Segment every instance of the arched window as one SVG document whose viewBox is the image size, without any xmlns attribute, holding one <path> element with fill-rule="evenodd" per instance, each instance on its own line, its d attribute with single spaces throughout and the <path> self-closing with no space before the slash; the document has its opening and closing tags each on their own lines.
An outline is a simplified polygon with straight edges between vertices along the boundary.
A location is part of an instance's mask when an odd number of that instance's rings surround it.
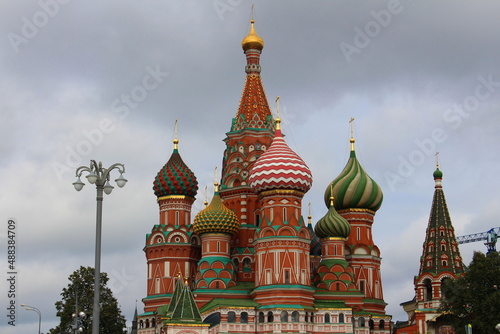
<svg viewBox="0 0 500 334">
<path fill-rule="evenodd" d="M 288 322 L 288 312 L 286 311 L 282 311 L 281 314 L 280 318 L 282 323 L 284 322 Z"/>
<path fill-rule="evenodd" d="M 144 328 L 144 323 L 142 319 L 139 321 L 139 328 Z"/>
<path fill-rule="evenodd" d="M 441 251 L 446 251 L 446 245 L 442 244 L 441 247 Z"/>
<path fill-rule="evenodd" d="M 369 323 L 368 321 L 369 325 L 369 329 L 372 330 L 374 329 L 374 323 L 373 319 L 369 319 Z"/>
<path fill-rule="evenodd" d="M 236 321 L 236 316 L 235 312 L 231 311 L 229 312 L 228 313 L 228 317 L 227 319 L 228 323 L 235 323 Z"/>
<path fill-rule="evenodd" d="M 345 318 L 343 313 L 339 313 L 339 323 L 343 323 L 345 322 Z"/>
<path fill-rule="evenodd" d="M 240 323 L 248 323 L 248 313 L 246 312 L 242 312 L 240 315 Z"/>
<path fill-rule="evenodd" d="M 309 314 L 307 311 L 305 314 L 305 322 L 309 322 Z"/>
<path fill-rule="evenodd" d="M 427 301 L 431 300 L 432 298 L 432 285 L 430 279 L 425 279 L 424 282 L 425 289 L 424 294 L 424 300 Z"/>
<path fill-rule="evenodd" d="M 328 313 L 326 313 L 324 318 L 325 320 L 324 322 L 326 323 L 330 323 L 331 319 L 330 321 L 330 314 Z"/>
<path fill-rule="evenodd" d="M 267 322 L 274 322 L 274 316 L 272 312 L 273 311 L 269 311 L 267 314 Z"/>
<path fill-rule="evenodd" d="M 292 322 L 299 322 L 299 312 L 297 311 L 293 311 L 292 314 Z"/>
<path fill-rule="evenodd" d="M 359 317 L 358 320 L 359 327 L 365 327 L 365 318 L 363 317 Z"/>
<path fill-rule="evenodd" d="M 446 260 L 444 260 L 443 259 L 442 264 L 443 267 L 447 267 L 448 265 Z"/>
<path fill-rule="evenodd" d="M 285 270 L 285 284 L 290 284 L 290 272 L 289 270 Z"/>
<path fill-rule="evenodd" d="M 148 328 L 149 328 L 150 322 L 149 324 L 149 319 L 146 319 L 145 323 L 145 327 Z"/>
<path fill-rule="evenodd" d="M 156 327 L 156 318 L 152 318 L 151 323 L 151 327 Z"/>
<path fill-rule="evenodd" d="M 264 314 L 263 312 L 259 312 L 258 317 L 258 321 L 259 323 L 263 323 L 264 321 Z"/>
<path fill-rule="evenodd" d="M 379 325 L 379 329 L 383 329 L 381 330 L 385 329 L 385 322 L 384 320 L 380 320 Z"/>
</svg>

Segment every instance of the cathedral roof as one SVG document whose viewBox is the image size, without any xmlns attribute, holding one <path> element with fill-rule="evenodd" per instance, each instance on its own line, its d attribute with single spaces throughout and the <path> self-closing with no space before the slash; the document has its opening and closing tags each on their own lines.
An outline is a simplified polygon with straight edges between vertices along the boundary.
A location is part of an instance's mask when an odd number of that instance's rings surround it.
<svg viewBox="0 0 500 334">
<path fill-rule="evenodd" d="M 189 196 L 194 198 L 198 189 L 198 183 L 195 175 L 183 161 L 178 151 L 178 140 L 174 138 L 174 150 L 169 160 L 158 173 L 153 183 L 153 189 L 155 194 L 158 198 L 166 196 L 177 195 L 182 195 Z"/>
<path fill-rule="evenodd" d="M 193 230 L 199 235 L 205 233 L 222 233 L 235 234 L 239 229 L 240 223 L 235 213 L 224 205 L 218 191 L 218 186 L 216 183 L 214 195 L 210 204 L 196 215 L 194 219 Z"/>
<path fill-rule="evenodd" d="M 315 231 L 318 237 L 322 238 L 329 237 L 338 237 L 347 239 L 350 233 L 350 225 L 348 221 L 338 214 L 335 208 L 334 203 L 333 196 L 330 202 L 330 206 L 328 212 L 317 223 L 315 227 Z"/>
<path fill-rule="evenodd" d="M 333 180 L 327 188 L 324 197 L 325 203 L 329 208 L 330 197 L 335 197 L 335 208 L 338 210 L 358 208 L 359 209 L 368 209 L 374 211 L 379 209 L 383 200 L 383 195 L 380 187 L 364 170 L 356 157 L 354 146 L 354 138 L 350 138 L 351 148 L 350 157 L 344 169 L 337 178 Z"/>
<path fill-rule="evenodd" d="M 450 272 L 456 275 L 463 273 L 462 260 L 450 216 L 441 182 L 443 174 L 438 167 L 433 174 L 435 184 L 435 188 L 428 225 L 426 231 L 426 238 L 424 242 L 419 275 L 430 273 L 437 275 L 444 272 Z"/>
<path fill-rule="evenodd" d="M 255 33 L 254 22 L 252 19 L 251 24 L 250 33 L 243 39 L 242 46 L 246 55 L 247 63 L 245 67 L 246 77 L 244 88 L 236 116 L 233 120 L 231 131 L 238 131 L 246 128 L 259 129 L 269 129 L 274 130 L 274 123 L 272 120 L 272 116 L 260 75 L 261 68 L 259 63 L 260 61 L 260 56 L 264 43 L 262 39 Z"/>
<path fill-rule="evenodd" d="M 167 321 L 184 322 L 190 323 L 197 322 L 202 322 L 200 312 L 197 306 L 192 292 L 189 287 L 187 283 L 182 280 L 182 277 L 178 277 L 172 297 L 169 305 L 165 315 Z"/>
<path fill-rule="evenodd" d="M 280 120 L 277 118 L 277 128 L 273 142 L 266 152 L 261 155 L 254 165 L 249 176 L 249 185 L 255 192 L 259 193 L 268 190 L 284 189 L 289 190 L 296 190 L 305 193 L 312 187 L 312 175 L 308 167 L 305 163 L 286 143 L 279 127 Z"/>
</svg>

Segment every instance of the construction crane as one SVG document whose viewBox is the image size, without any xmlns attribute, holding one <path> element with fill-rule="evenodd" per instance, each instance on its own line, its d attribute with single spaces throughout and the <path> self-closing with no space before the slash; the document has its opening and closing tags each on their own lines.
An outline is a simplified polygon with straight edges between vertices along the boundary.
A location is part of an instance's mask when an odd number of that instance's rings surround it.
<svg viewBox="0 0 500 334">
<path fill-rule="evenodd" d="M 456 237 L 458 244 L 468 243 L 486 240 L 485 244 L 487 248 L 487 254 L 492 252 L 496 252 L 496 243 L 498 238 L 500 234 L 500 227 L 496 227 L 489 230 L 485 232 L 460 236 Z"/>
</svg>

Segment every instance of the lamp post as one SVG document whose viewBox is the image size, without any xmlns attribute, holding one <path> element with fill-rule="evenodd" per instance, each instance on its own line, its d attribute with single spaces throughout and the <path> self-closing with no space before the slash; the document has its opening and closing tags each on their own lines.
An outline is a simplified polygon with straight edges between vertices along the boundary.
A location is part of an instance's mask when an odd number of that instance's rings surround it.
<svg viewBox="0 0 500 334">
<path fill-rule="evenodd" d="M 83 322 L 83 319 L 85 319 L 86 315 L 83 311 L 78 312 L 78 296 L 76 291 L 75 294 L 75 313 L 72 314 L 73 319 L 72 332 L 73 334 L 77 334 L 79 332 L 83 332 L 83 328 L 81 326 Z"/>
<path fill-rule="evenodd" d="M 41 328 L 41 312 L 38 308 L 24 304 L 21 304 L 21 307 L 23 307 L 27 310 L 37 312 L 39 317 L 39 323 L 38 330 L 38 334 L 40 334 Z"/>
<path fill-rule="evenodd" d="M 110 177 L 110 173 L 113 169 L 117 169 L 120 173 L 120 177 L 114 180 L 120 188 L 126 184 L 127 180 L 122 176 L 125 171 L 125 166 L 120 163 L 116 163 L 107 168 L 102 168 L 102 162 L 97 163 L 95 160 L 90 160 L 90 167 L 85 166 L 81 166 L 76 169 L 77 180 L 73 184 L 76 190 L 80 191 L 85 184 L 82 182 L 80 178 L 83 172 L 89 173 L 86 177 L 90 184 L 96 184 L 97 192 L 96 236 L 95 251 L 95 269 L 94 292 L 94 296 L 92 322 L 92 334 L 99 334 L 99 324 L 100 308 L 99 304 L 100 290 L 100 269 L 101 247 L 102 213 L 103 192 L 109 195 L 112 191 L 114 187 L 109 183 Z"/>
</svg>

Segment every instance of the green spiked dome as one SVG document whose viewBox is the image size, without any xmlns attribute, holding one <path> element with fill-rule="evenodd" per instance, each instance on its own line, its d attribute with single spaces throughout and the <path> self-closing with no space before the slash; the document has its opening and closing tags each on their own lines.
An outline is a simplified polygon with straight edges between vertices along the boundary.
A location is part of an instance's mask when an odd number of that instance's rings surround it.
<svg viewBox="0 0 500 334">
<path fill-rule="evenodd" d="M 320 219 L 315 226 L 315 232 L 317 236 L 321 238 L 330 237 L 336 237 L 347 238 L 350 233 L 350 224 L 346 219 L 339 215 L 335 208 L 333 197 L 330 200 L 330 206 L 328 211 L 325 216 Z"/>
<path fill-rule="evenodd" d="M 193 229 L 196 234 L 200 235 L 206 233 L 222 233 L 235 234 L 239 229 L 240 223 L 235 213 L 227 208 L 223 203 L 218 192 L 218 183 L 215 186 L 215 192 L 211 202 L 208 206 L 197 214 L 194 219 Z"/>
<path fill-rule="evenodd" d="M 154 193 L 158 198 L 166 196 L 177 195 L 182 195 L 189 196 L 194 198 L 198 189 L 198 183 L 194 174 L 183 161 L 177 149 L 178 140 L 174 138 L 174 150 L 169 160 L 158 173 L 154 181 L 153 186 Z"/>
<path fill-rule="evenodd" d="M 358 208 L 356 209 L 368 209 L 374 211 L 379 209 L 383 200 L 383 195 L 380 187 L 364 170 L 357 159 L 354 148 L 354 138 L 350 138 L 351 148 L 350 157 L 346 166 L 339 176 L 331 182 L 325 192 L 324 198 L 326 206 L 329 207 L 330 197 L 335 197 L 335 208 L 338 210 Z"/>
</svg>

